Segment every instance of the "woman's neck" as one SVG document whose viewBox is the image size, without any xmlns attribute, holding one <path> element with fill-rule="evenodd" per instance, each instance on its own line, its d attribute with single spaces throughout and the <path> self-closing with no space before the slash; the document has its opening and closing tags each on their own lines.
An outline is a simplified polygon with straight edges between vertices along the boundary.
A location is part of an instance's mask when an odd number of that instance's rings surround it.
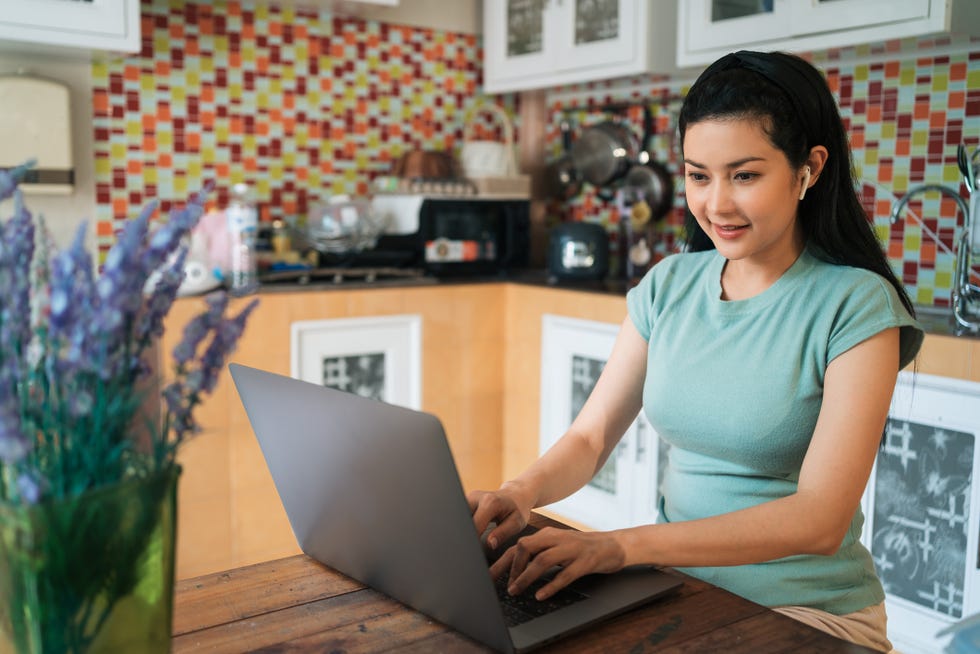
<svg viewBox="0 0 980 654">
<path fill-rule="evenodd" d="M 786 252 L 781 256 L 762 261 L 750 259 L 728 260 L 723 267 L 721 277 L 721 299 L 727 301 L 735 301 L 748 299 L 764 292 L 783 276 L 788 269 L 797 261 L 804 249 L 803 244 Z"/>
</svg>

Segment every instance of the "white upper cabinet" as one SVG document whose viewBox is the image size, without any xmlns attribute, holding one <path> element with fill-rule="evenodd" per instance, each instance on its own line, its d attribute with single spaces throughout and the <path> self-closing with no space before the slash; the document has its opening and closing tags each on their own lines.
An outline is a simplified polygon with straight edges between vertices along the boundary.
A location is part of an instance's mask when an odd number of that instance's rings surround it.
<svg viewBox="0 0 980 654">
<path fill-rule="evenodd" d="M 495 93 L 547 87 L 653 72 L 673 72 L 676 14 L 675 2 L 640 0 L 484 0 L 484 84 L 486 93 Z"/>
<path fill-rule="evenodd" d="M 678 17 L 677 62 L 679 66 L 704 65 L 731 51 L 745 49 L 803 52 L 939 33 L 960 33 L 980 35 L 980 3 L 975 0 L 680 0 Z"/>
<path fill-rule="evenodd" d="M 140 0 L 3 0 L 0 4 L 0 48 L 7 51 L 22 52 L 43 52 L 68 55 L 97 52 L 124 53 L 138 52 L 141 46 L 140 31 Z"/>
</svg>

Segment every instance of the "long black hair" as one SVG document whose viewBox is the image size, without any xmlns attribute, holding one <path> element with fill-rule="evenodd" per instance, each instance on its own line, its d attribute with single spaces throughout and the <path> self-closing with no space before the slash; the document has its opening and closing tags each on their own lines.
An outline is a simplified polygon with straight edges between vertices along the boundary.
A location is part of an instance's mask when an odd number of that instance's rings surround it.
<svg viewBox="0 0 980 654">
<path fill-rule="evenodd" d="M 806 244 L 814 255 L 831 263 L 867 269 L 885 278 L 896 290 L 902 302 L 911 315 L 915 315 L 911 299 L 894 273 L 855 192 L 851 154 L 846 131 L 834 98 L 824 78 L 816 68 L 797 56 L 779 52 L 768 53 L 740 51 L 721 58 L 706 69 L 692 86 L 683 103 L 679 116 L 679 126 L 682 150 L 687 126 L 710 119 L 749 119 L 759 121 L 771 143 L 783 152 L 794 169 L 804 166 L 812 147 L 823 144 L 829 155 L 822 172 L 799 205 L 798 218 Z M 713 244 L 687 210 L 685 224 L 689 251 L 713 250 Z"/>
</svg>

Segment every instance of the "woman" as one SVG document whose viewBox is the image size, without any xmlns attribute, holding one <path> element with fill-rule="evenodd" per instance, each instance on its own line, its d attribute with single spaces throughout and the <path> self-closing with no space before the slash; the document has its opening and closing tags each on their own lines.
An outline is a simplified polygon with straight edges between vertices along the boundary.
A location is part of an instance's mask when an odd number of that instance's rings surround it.
<svg viewBox="0 0 980 654">
<path fill-rule="evenodd" d="M 559 564 L 562 571 L 536 594 L 542 600 L 579 576 L 644 563 L 673 566 L 849 640 L 887 651 L 883 592 L 868 551 L 859 541 L 863 518 L 859 505 L 881 438 L 898 370 L 914 359 L 923 337 L 907 295 L 894 275 L 853 190 L 846 133 L 831 92 L 817 69 L 792 54 L 741 52 L 724 56 L 701 74 L 684 101 L 679 122 L 688 209 L 693 219 L 690 252 L 671 256 L 655 266 L 627 296 L 628 315 L 592 394 L 564 436 L 526 471 L 494 492 L 475 491 L 468 495 L 477 529 L 493 548 L 524 528 L 532 509 L 564 498 L 583 486 L 600 469 L 642 406 L 657 433 L 671 445 L 657 524 L 605 532 L 542 530 L 517 542 L 490 568 L 493 575 L 509 574 L 509 592 L 519 593 L 544 571 Z"/>
</svg>

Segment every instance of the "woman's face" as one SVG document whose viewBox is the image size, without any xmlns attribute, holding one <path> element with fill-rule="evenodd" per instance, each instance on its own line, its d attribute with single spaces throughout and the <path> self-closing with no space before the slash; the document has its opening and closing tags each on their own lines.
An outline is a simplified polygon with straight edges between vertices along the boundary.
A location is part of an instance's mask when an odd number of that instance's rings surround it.
<svg viewBox="0 0 980 654">
<path fill-rule="evenodd" d="M 770 142 L 757 119 L 734 119 L 729 120 L 705 120 L 688 126 L 684 137 L 685 193 L 689 208 L 720 254 L 731 261 L 788 267 L 803 250 L 803 235 L 796 218 L 803 173 L 791 167 L 784 153 Z"/>
</svg>

